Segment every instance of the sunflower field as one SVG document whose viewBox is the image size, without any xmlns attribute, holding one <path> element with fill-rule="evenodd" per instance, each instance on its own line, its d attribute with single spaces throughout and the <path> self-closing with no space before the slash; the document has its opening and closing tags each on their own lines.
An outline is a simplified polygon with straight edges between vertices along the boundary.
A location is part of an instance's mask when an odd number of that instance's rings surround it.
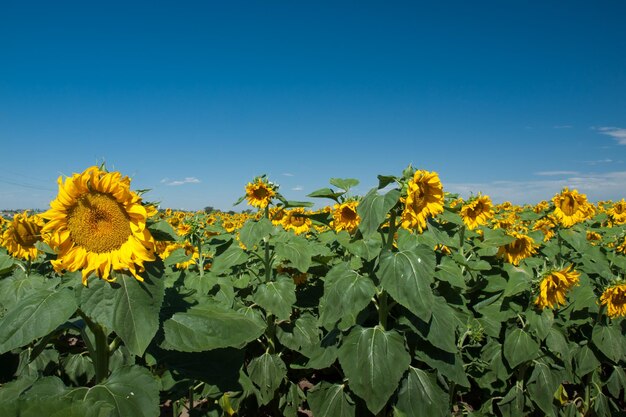
<svg viewBox="0 0 626 417">
<path fill-rule="evenodd" d="M 332 178 L 329 185 L 307 196 L 324 208 L 312 210 L 313 202 L 287 201 L 267 176 L 256 177 L 242 189 L 246 212 L 185 212 L 160 209 L 131 188 L 130 177 L 95 166 L 58 181 L 58 195 L 43 214 L 21 213 L 0 222 L 0 416 L 110 417 L 247 416 L 327 417 L 384 416 L 626 416 L 626 200 L 591 203 L 576 190 L 559 190 L 551 200 L 532 205 L 493 204 L 488 195 L 478 194 L 466 199 L 445 191 L 437 173 L 409 167 L 397 176 L 378 176 L 379 185 L 362 197 L 351 193 L 359 180 Z"/>
</svg>

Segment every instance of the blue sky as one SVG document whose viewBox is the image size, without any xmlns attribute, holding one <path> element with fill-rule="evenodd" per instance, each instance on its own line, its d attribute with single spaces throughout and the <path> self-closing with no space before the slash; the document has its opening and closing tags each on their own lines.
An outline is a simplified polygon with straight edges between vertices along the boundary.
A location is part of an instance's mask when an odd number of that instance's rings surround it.
<svg viewBox="0 0 626 417">
<path fill-rule="evenodd" d="M 398 175 L 408 164 L 439 173 L 445 190 L 465 195 L 482 191 L 498 202 L 531 203 L 550 198 L 564 186 L 576 188 L 594 201 L 626 197 L 626 24 L 625 1 L 476 1 L 409 2 L 279 1 L 22 2 L 4 0 L 0 12 L 0 208 L 45 208 L 56 195 L 56 179 L 102 162 L 132 178 L 133 189 L 152 189 L 145 197 L 168 207 L 196 210 L 209 205 L 228 211 L 254 176 L 266 173 L 289 199 L 304 199 L 314 189 L 328 186 L 330 177 L 352 177 L 362 181 L 355 193 L 364 194 L 377 183 L 377 174 Z"/>
</svg>

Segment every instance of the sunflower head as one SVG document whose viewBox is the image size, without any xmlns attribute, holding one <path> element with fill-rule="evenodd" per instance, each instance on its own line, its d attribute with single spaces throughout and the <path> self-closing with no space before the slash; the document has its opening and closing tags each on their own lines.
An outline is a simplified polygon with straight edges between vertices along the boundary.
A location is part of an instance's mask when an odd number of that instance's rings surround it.
<svg viewBox="0 0 626 417">
<path fill-rule="evenodd" d="M 437 173 L 421 170 L 417 170 L 408 182 L 407 187 L 406 196 L 401 199 L 404 204 L 404 209 L 401 216 L 402 222 L 402 227 L 408 229 L 416 229 L 420 232 L 426 228 L 426 220 L 431 217 L 443 212 L 444 198 L 444 194 L 442 185 Z"/>
<path fill-rule="evenodd" d="M 549 217 L 545 217 L 538 220 L 533 224 L 532 230 L 540 230 L 544 235 L 543 241 L 546 242 L 550 240 L 550 239 L 556 235 L 554 230 L 555 224 Z"/>
<path fill-rule="evenodd" d="M 247 184 L 246 189 L 246 198 L 249 205 L 259 208 L 264 208 L 268 206 L 276 194 L 276 186 L 270 182 L 263 176 L 262 177 L 258 177 L 252 182 Z"/>
<path fill-rule="evenodd" d="M 345 230 L 351 233 L 358 227 L 361 219 L 357 212 L 358 201 L 349 201 L 343 203 L 334 205 L 332 227 L 338 232 L 342 230 Z"/>
<path fill-rule="evenodd" d="M 554 207 L 554 216 L 563 227 L 570 227 L 582 221 L 591 216 L 595 211 L 592 205 L 587 200 L 586 195 L 578 193 L 577 189 L 571 191 L 567 188 L 564 188 L 562 192 L 554 196 L 552 200 Z"/>
<path fill-rule="evenodd" d="M 293 230 L 296 235 L 308 232 L 310 230 L 312 223 L 310 219 L 306 215 L 304 208 L 299 207 L 289 210 L 287 210 L 282 220 L 283 227 L 287 230 Z"/>
<path fill-rule="evenodd" d="M 618 283 L 605 289 L 600 299 L 601 305 L 607 306 L 607 315 L 612 318 L 622 317 L 626 316 L 626 283 Z"/>
<path fill-rule="evenodd" d="M 626 224 L 626 201 L 623 199 L 613 204 L 608 213 L 613 224 L 619 225 Z"/>
<path fill-rule="evenodd" d="M 493 216 L 493 206 L 491 200 L 488 196 L 478 195 L 477 197 L 471 200 L 462 206 L 460 213 L 461 218 L 467 227 L 471 230 L 476 229 L 478 226 L 486 224 Z"/>
<path fill-rule="evenodd" d="M 565 305 L 565 296 L 568 291 L 579 283 L 580 272 L 572 270 L 572 264 L 560 270 L 554 270 L 549 272 L 544 275 L 539 285 L 539 293 L 534 303 L 538 309 L 542 310 L 545 308 L 554 308 L 560 306 Z"/>
<path fill-rule="evenodd" d="M 93 165 L 82 173 L 63 179 L 59 177 L 59 192 L 57 198 L 50 203 L 51 208 L 41 216 L 48 220 L 42 230 L 47 242 L 57 253 L 57 260 L 51 262 L 57 271 L 74 271 L 81 270 L 84 284 L 92 273 L 105 280 L 113 280 L 111 271 L 127 271 L 140 281 L 144 279 L 139 275 L 144 269 L 144 262 L 154 260 L 155 241 L 146 227 L 147 212 L 138 195 L 130 190 L 130 178 L 124 177 L 118 172 L 107 172 Z"/>
<path fill-rule="evenodd" d="M 14 215 L 13 221 L 8 222 L 8 227 L 0 236 L 0 245 L 4 246 L 10 255 L 17 258 L 29 261 L 35 260 L 39 252 L 35 245 L 38 241 L 42 240 L 41 231 L 45 221 L 38 215 L 29 216 L 27 210 L 22 213 Z"/>
<path fill-rule="evenodd" d="M 532 238 L 522 233 L 513 231 L 509 233 L 515 240 L 508 244 L 501 246 L 498 250 L 497 256 L 502 257 L 505 261 L 518 266 L 520 261 L 535 254 L 537 250 L 537 245 Z"/>
</svg>

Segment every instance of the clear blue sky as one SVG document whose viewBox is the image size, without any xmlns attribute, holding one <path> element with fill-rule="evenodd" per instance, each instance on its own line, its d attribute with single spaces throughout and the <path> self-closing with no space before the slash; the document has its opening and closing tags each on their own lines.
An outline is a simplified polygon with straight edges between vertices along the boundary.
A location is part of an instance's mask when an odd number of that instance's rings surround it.
<svg viewBox="0 0 626 417">
<path fill-rule="evenodd" d="M 208 205 L 229 210 L 253 177 L 266 172 L 288 198 L 302 199 L 313 190 L 327 186 L 330 177 L 353 177 L 362 181 L 356 193 L 364 194 L 377 183 L 376 174 L 399 174 L 409 164 L 439 173 L 445 190 L 466 195 L 482 191 L 498 202 L 531 203 L 550 198 L 564 186 L 577 188 L 594 200 L 626 197 L 626 1 L 391 1 L 106 1 L 5 1 L 0 2 L 0 208 L 45 208 L 56 195 L 56 179 L 103 161 L 132 178 L 133 189 L 151 188 L 145 199 L 162 201 L 162 206 L 195 210 Z"/>
</svg>

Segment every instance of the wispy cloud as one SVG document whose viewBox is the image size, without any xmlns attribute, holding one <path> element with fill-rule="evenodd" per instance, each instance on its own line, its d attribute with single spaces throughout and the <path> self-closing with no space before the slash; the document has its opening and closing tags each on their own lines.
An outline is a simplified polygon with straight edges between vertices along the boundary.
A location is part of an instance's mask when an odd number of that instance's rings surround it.
<svg viewBox="0 0 626 417">
<path fill-rule="evenodd" d="M 576 189 L 580 192 L 586 194 L 591 201 L 607 200 L 611 199 L 616 200 L 622 198 L 626 187 L 626 171 L 616 171 L 605 173 L 584 173 L 576 172 L 569 176 L 562 178 L 546 178 L 524 181 L 497 181 L 477 183 L 444 183 L 444 189 L 450 192 L 457 193 L 464 197 L 481 192 L 490 196 L 494 202 L 499 203 L 505 201 L 510 201 L 515 204 L 536 203 L 542 200 L 548 200 L 558 193 L 565 187 Z"/>
<path fill-rule="evenodd" d="M 602 134 L 607 135 L 615 139 L 619 145 L 626 145 L 626 128 L 610 127 L 600 127 L 596 129 Z"/>
<path fill-rule="evenodd" d="M 534 173 L 535 175 L 542 176 L 563 176 L 574 175 L 578 175 L 578 171 L 540 171 L 542 172 L 538 172 Z"/>
<path fill-rule="evenodd" d="M 165 178 L 161 180 L 161 183 L 170 186 L 179 186 L 185 184 L 198 183 L 202 182 L 200 180 L 194 177 L 186 177 L 182 180 L 170 180 L 169 178 Z"/>
<path fill-rule="evenodd" d="M 583 161 L 583 162 L 589 165 L 595 165 L 611 163 L 613 162 L 613 160 L 608 158 L 604 158 L 606 159 L 594 160 Z"/>
<path fill-rule="evenodd" d="M 305 189 L 301 186 L 299 185 L 290 189 L 293 191 L 301 191 Z"/>
<path fill-rule="evenodd" d="M 284 173 L 281 175 L 288 177 L 294 177 L 294 174 L 290 173 Z"/>
</svg>

